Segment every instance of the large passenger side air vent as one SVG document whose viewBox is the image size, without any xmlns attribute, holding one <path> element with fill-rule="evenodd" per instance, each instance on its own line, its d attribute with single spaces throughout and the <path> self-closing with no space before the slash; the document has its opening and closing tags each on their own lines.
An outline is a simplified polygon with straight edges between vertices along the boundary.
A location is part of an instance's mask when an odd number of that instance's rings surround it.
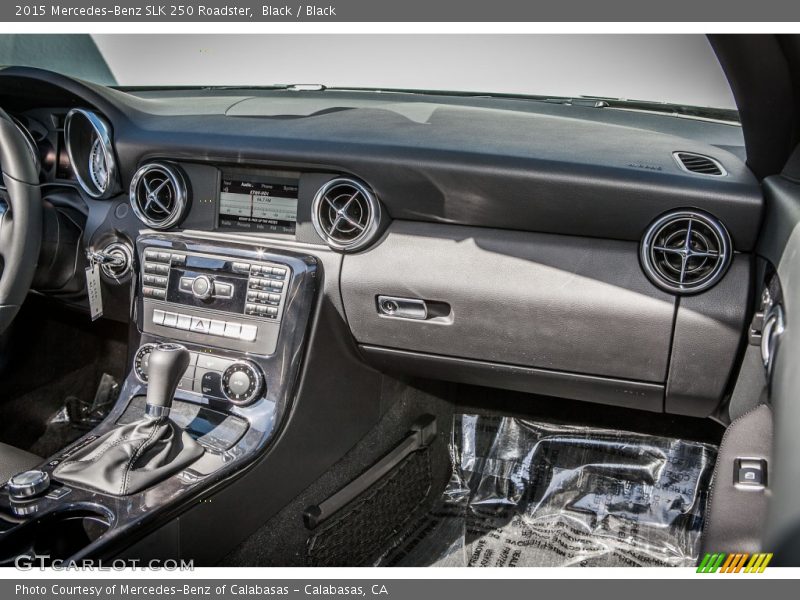
<svg viewBox="0 0 800 600">
<path fill-rule="evenodd" d="M 649 279 L 660 288 L 671 293 L 684 294 L 697 293 L 708 289 L 717 283 L 725 274 L 730 264 L 732 252 L 731 240 L 727 231 L 721 223 L 709 215 L 695 210 L 682 210 L 664 214 L 650 226 L 641 242 L 640 255 L 642 267 Z"/>
<path fill-rule="evenodd" d="M 378 234 L 381 221 L 381 205 L 371 191 L 361 182 L 348 178 L 336 178 L 323 185 L 316 194 L 312 206 L 312 222 L 318 234 L 334 249 L 344 251 L 353 251 L 363 248 L 372 242 Z"/>
<path fill-rule="evenodd" d="M 130 202 L 135 213 L 145 224 L 154 229 L 167 229 L 179 223 L 183 217 L 187 207 L 188 195 L 184 178 L 178 168 L 164 163 L 150 163 L 140 168 L 134 175 L 130 188 Z"/>
<path fill-rule="evenodd" d="M 689 152 L 675 152 L 673 155 L 678 164 L 682 169 L 692 173 L 703 175 L 721 177 L 727 174 L 725 170 L 717 160 L 707 156 Z"/>
</svg>

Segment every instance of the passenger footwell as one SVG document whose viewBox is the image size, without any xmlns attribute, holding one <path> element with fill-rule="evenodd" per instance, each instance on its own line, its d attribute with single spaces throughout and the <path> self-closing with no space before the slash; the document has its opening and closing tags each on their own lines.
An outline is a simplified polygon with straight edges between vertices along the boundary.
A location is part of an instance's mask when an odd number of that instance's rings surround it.
<svg viewBox="0 0 800 600">
<path fill-rule="evenodd" d="M 708 444 L 627 432 L 540 423 L 516 418 L 457 415 L 450 449 L 454 468 L 450 482 L 435 507 L 397 538 L 393 549 L 385 553 L 378 564 L 386 566 L 694 566 L 698 560 L 704 512 L 717 449 Z"/>
</svg>

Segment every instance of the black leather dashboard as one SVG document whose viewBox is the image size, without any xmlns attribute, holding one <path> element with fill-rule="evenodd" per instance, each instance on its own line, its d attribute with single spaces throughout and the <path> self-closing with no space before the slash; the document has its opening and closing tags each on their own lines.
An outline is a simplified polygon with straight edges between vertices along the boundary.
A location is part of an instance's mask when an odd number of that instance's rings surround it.
<svg viewBox="0 0 800 600">
<path fill-rule="evenodd" d="M 759 184 L 741 160 L 741 133 L 736 125 L 510 99 L 456 98 L 422 94 L 283 90 L 114 90 L 31 69 L 0 70 L 0 105 L 12 111 L 57 115 L 76 105 L 96 110 L 110 121 L 123 191 L 140 165 L 156 159 L 174 162 L 186 173 L 193 196 L 188 214 L 178 227 L 193 235 L 231 236 L 278 247 L 302 246 L 312 252 L 329 252 L 311 224 L 311 199 L 322 184 L 338 175 L 354 176 L 369 185 L 385 209 L 389 227 L 371 247 L 343 257 L 339 272 L 326 272 L 327 290 L 367 360 L 383 369 L 435 378 L 441 359 L 449 361 L 440 378 L 476 383 L 485 372 L 487 384 L 547 394 L 699 416 L 709 415 L 726 392 L 745 329 L 752 268 L 750 255 L 757 237 L 763 206 Z M 640 269 L 638 247 L 645 230 L 659 215 L 676 208 L 698 209 L 716 217 L 729 231 L 736 254 L 725 279 L 706 293 L 680 298 L 653 285 Z M 297 232 L 291 236 L 216 231 L 221 171 L 230 168 L 298 174 Z M 86 214 L 86 241 L 91 245 L 112 231 L 133 241 L 146 227 L 127 211 L 126 193 L 102 202 L 87 197 L 72 185 L 73 202 Z M 374 303 L 379 293 L 423 299 L 451 307 L 452 318 L 422 323 L 381 317 Z M 725 169 L 725 177 L 707 177 L 682 170 L 672 154 L 679 151 L 711 156 Z M 68 181 L 52 181 L 63 202 Z"/>
</svg>

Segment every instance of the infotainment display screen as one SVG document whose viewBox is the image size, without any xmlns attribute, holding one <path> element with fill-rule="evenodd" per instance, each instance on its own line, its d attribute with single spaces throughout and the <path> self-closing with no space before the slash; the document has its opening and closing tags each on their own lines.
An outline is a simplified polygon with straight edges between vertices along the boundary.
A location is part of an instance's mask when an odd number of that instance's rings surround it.
<svg viewBox="0 0 800 600">
<path fill-rule="evenodd" d="M 247 230 L 262 233 L 294 234 L 296 229 L 298 193 L 298 185 L 296 180 L 271 179 L 239 174 L 235 175 L 223 174 L 221 181 L 218 228 Z"/>
</svg>

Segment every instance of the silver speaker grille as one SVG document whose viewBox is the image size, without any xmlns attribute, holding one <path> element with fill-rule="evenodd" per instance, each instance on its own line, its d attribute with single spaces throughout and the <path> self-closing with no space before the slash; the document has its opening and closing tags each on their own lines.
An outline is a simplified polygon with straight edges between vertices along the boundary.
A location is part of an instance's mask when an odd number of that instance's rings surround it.
<svg viewBox="0 0 800 600">
<path fill-rule="evenodd" d="M 671 293 L 686 294 L 699 293 L 715 285 L 724 275 L 729 267 L 732 255 L 732 246 L 729 234 L 722 224 L 710 215 L 694 210 L 681 210 L 664 214 L 650 226 L 641 242 L 640 257 L 643 269 L 650 280 L 660 288 Z"/>
<path fill-rule="evenodd" d="M 363 248 L 372 242 L 378 234 L 381 218 L 380 204 L 371 191 L 361 182 L 348 178 L 337 178 L 328 182 L 317 191 L 312 206 L 312 222 L 317 232 L 332 248 L 343 251 L 353 251 Z"/>
<path fill-rule="evenodd" d="M 183 217 L 187 206 L 187 191 L 184 179 L 180 171 L 176 167 L 163 163 L 150 163 L 140 168 L 134 175 L 130 188 L 130 202 L 135 213 L 145 224 L 154 229 L 166 229 L 178 224 Z"/>
</svg>

